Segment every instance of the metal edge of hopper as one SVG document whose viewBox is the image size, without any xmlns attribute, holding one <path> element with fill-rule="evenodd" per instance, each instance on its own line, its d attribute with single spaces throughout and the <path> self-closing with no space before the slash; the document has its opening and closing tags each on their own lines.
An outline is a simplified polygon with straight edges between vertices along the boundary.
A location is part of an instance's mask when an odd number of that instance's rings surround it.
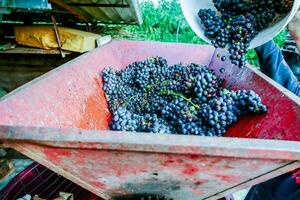
<svg viewBox="0 0 300 200">
<path fill-rule="evenodd" d="M 32 127 L 14 126 L 0 126 L 0 139 L 4 144 L 19 143 L 32 143 L 53 146 L 59 148 L 83 149 L 111 150 L 140 152 L 185 154 L 232 157 L 266 159 L 300 160 L 300 143 L 293 141 L 285 141 L 269 140 L 223 137 L 189 136 L 173 134 L 155 134 L 155 138 L 152 133 L 144 133 L 124 132 L 105 130 L 87 130 L 71 128 L 63 128 Z"/>
</svg>

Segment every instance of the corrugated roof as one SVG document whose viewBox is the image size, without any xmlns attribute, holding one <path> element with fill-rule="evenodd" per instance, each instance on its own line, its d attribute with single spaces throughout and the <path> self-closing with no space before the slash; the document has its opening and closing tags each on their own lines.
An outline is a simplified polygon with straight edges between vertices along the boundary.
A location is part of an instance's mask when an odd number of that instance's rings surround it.
<svg viewBox="0 0 300 200">
<path fill-rule="evenodd" d="M 21 8 L 17 7 L 10 8 L 9 13 L 2 12 L 4 21 L 12 21 L 51 22 L 50 14 L 54 14 L 58 22 L 65 24 L 66 23 L 86 22 L 97 23 L 106 23 L 117 24 L 121 23 L 126 24 L 142 24 L 142 19 L 138 0 L 42 0 L 50 3 L 52 6 L 47 9 L 31 9 L 31 7 L 26 8 L 26 6 Z M 1 16 L 2 16 L 0 11 L 0 23 L 1 21 Z M 0 5 L 0 9 L 5 8 Z"/>
<path fill-rule="evenodd" d="M 92 22 L 113 23 L 139 24 L 142 24 L 142 20 L 138 0 L 61 0 L 60 2 L 64 4 L 59 7 L 64 7 L 72 10 L 77 13 L 82 17 L 86 19 L 86 21 Z M 50 0 L 49 2 L 54 3 L 58 1 Z"/>
</svg>

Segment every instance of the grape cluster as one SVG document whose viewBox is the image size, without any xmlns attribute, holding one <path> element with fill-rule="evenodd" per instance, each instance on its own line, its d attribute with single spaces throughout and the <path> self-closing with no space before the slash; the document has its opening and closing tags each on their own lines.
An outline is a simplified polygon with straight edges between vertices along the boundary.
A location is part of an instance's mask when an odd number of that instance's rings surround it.
<svg viewBox="0 0 300 200">
<path fill-rule="evenodd" d="M 275 6 L 276 12 L 280 14 L 286 13 L 290 11 L 293 5 L 294 1 L 295 0 L 277 0 L 274 2 Z"/>
<path fill-rule="evenodd" d="M 222 87 L 223 83 L 222 79 L 215 75 L 213 71 L 205 66 L 194 64 L 182 65 L 184 64 L 177 64 L 169 67 L 166 60 L 160 57 L 152 57 L 142 61 L 133 63 L 127 66 L 124 70 L 116 71 L 109 67 L 103 70 L 103 86 L 112 116 L 110 127 L 113 130 L 147 132 L 158 133 L 165 133 L 169 134 L 174 133 L 189 135 L 223 136 L 228 126 L 237 121 L 240 117 L 249 113 L 262 113 L 267 112 L 267 107 L 263 105 L 260 98 L 254 91 L 238 90 L 228 90 Z"/>
<path fill-rule="evenodd" d="M 128 110 L 127 109 L 122 107 L 118 107 L 113 113 L 112 120 L 116 123 L 112 123 L 112 127 L 110 127 L 114 130 L 117 130 L 122 131 L 120 130 L 129 131 L 133 131 L 137 130 L 138 126 L 140 123 L 140 116 L 136 115 L 137 114 L 132 113 Z"/>
<path fill-rule="evenodd" d="M 245 54 L 248 50 L 251 41 L 258 33 L 258 32 L 267 27 L 276 20 L 291 10 L 293 4 L 293 0 L 220 0 L 212 0 L 216 8 L 221 14 L 219 17 L 216 12 L 210 9 L 199 9 L 198 15 L 205 29 L 205 35 L 210 38 L 215 48 L 223 48 L 228 47 L 232 63 L 240 67 L 245 67 Z"/>
</svg>

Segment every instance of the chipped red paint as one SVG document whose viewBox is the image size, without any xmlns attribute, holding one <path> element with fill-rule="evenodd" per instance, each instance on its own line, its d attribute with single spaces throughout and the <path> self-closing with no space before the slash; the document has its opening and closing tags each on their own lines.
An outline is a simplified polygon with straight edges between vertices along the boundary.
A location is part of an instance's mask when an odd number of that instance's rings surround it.
<svg viewBox="0 0 300 200">
<path fill-rule="evenodd" d="M 205 183 L 205 181 L 203 180 L 198 180 L 193 183 L 196 185 L 200 185 Z"/>
<path fill-rule="evenodd" d="M 249 69 L 242 70 L 231 66 L 230 61 L 222 62 L 217 57 L 214 47 L 196 45 L 147 42 L 119 41 L 114 41 L 91 52 L 87 53 L 23 87 L 0 100 L 0 125 L 11 125 L 53 127 L 74 127 L 88 129 L 106 129 L 110 119 L 110 115 L 104 93 L 102 89 L 101 71 L 104 67 L 111 66 L 120 69 L 135 61 L 158 55 L 166 58 L 170 64 L 182 63 L 198 63 L 210 66 L 218 74 L 227 80 L 227 85 L 237 88 L 253 89 L 262 97 L 262 101 L 269 107 L 269 113 L 262 115 L 245 116 L 240 122 L 230 127 L 226 136 L 234 137 L 265 138 L 300 141 L 300 109 L 299 105 L 284 95 L 277 89 Z M 129 152 L 126 145 L 120 145 L 118 151 L 114 151 L 54 148 L 47 146 L 22 143 L 13 147 L 28 156 L 35 159 L 50 168 L 105 199 L 125 194 L 144 192 L 162 192 L 175 199 L 187 199 L 191 200 L 208 197 L 217 193 L 224 191 L 258 176 L 285 165 L 288 161 L 260 159 L 251 159 L 227 157 L 204 156 L 188 154 Z M 184 149 L 181 145 L 173 146 L 171 150 Z M 219 73 L 220 67 L 225 67 L 225 73 Z M 188 152 L 192 152 L 196 149 L 190 148 Z"/>
<path fill-rule="evenodd" d="M 189 163 L 187 163 L 186 165 L 185 163 L 185 168 L 182 172 L 185 174 L 189 175 L 193 175 L 197 173 L 199 171 L 198 168 L 193 165 Z"/>
<path fill-rule="evenodd" d="M 106 185 L 103 183 L 96 181 L 98 182 L 91 182 L 92 185 L 98 188 L 105 189 L 106 189 Z"/>
<path fill-rule="evenodd" d="M 162 164 L 165 166 L 169 166 L 174 165 L 174 162 L 176 161 L 172 160 L 167 160 Z"/>
<path fill-rule="evenodd" d="M 69 150 L 65 149 L 60 149 L 62 150 L 58 152 L 57 153 L 56 148 L 50 147 L 51 148 L 46 148 L 45 147 L 44 152 L 47 156 L 49 160 L 53 160 L 55 162 L 60 163 L 63 158 L 64 160 L 64 157 L 68 157 L 72 155 L 71 154 Z"/>
<path fill-rule="evenodd" d="M 199 190 L 199 188 L 192 188 L 192 192 L 197 196 L 199 196 L 203 195 L 203 191 Z"/>
<path fill-rule="evenodd" d="M 225 182 L 232 183 L 230 182 L 235 182 L 241 179 L 241 177 L 239 176 L 235 176 L 237 175 L 232 174 L 229 176 L 217 174 L 214 176 L 216 177 L 222 181 Z"/>
<path fill-rule="evenodd" d="M 200 155 L 189 155 L 190 159 L 192 160 L 196 160 L 200 158 Z"/>
</svg>

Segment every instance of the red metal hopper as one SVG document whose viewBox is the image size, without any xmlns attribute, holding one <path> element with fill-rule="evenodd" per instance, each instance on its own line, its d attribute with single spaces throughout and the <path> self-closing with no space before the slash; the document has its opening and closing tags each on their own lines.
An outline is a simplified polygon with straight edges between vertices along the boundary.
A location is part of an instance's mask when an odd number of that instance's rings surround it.
<svg viewBox="0 0 300 200">
<path fill-rule="evenodd" d="M 299 167 L 300 153 L 300 131 L 300 99 L 253 68 L 240 69 L 231 65 L 230 61 L 222 62 L 220 58 L 225 53 L 210 46 L 148 42 L 120 41 L 113 41 L 108 44 L 83 55 L 25 85 L 1 99 L 0 104 L 0 136 L 4 144 L 15 149 L 104 199 L 111 199 L 132 194 L 155 194 L 178 200 L 214 199 L 222 197 L 226 194 L 258 183 Z M 269 113 L 261 115 L 251 115 L 243 118 L 237 123 L 230 127 L 225 137 L 219 138 L 192 136 L 117 132 L 107 131 L 110 117 L 102 87 L 101 72 L 104 67 L 111 66 L 120 69 L 135 61 L 144 59 L 151 56 L 163 56 L 171 64 L 180 63 L 197 63 L 207 65 L 219 75 L 227 80 L 227 85 L 233 88 L 252 89 L 262 97 L 262 101 L 269 107 Z M 224 73 L 219 72 L 220 68 L 226 68 Z M 84 130 L 68 128 L 79 128 Z"/>
</svg>

